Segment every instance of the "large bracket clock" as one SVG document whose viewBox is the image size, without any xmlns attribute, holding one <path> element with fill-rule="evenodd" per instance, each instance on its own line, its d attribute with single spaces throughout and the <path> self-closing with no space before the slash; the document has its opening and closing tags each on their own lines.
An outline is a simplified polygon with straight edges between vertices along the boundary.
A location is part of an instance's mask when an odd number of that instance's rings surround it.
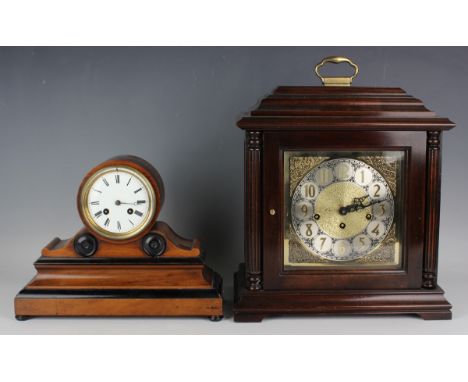
<svg viewBox="0 0 468 382">
<path fill-rule="evenodd" d="M 223 316 L 221 291 L 222 283 L 220 276 L 205 265 L 199 240 L 182 239 L 167 224 L 157 220 L 164 198 L 164 188 L 162 180 L 156 169 L 143 159 L 133 156 L 118 156 L 110 159 L 93 168 L 83 179 L 78 192 L 77 203 L 79 214 L 85 226 L 69 240 L 53 239 L 42 251 L 42 256 L 34 263 L 38 275 L 15 297 L 15 313 L 18 320 L 41 316 L 205 316 L 216 321 Z"/>
<path fill-rule="evenodd" d="M 399 88 L 349 87 L 358 70 L 357 65 L 344 57 L 328 57 L 316 66 L 316 71 L 325 87 L 298 86 L 277 88 L 274 93 L 261 101 L 258 108 L 237 123 L 246 132 L 245 155 L 245 262 L 236 274 L 234 317 L 236 321 L 259 321 L 269 315 L 306 314 L 415 314 L 425 319 L 451 319 L 451 308 L 437 282 L 438 236 L 441 173 L 441 133 L 455 126 L 449 119 L 439 117 L 424 107 L 423 103 Z M 322 77 L 319 71 L 324 64 L 346 62 L 356 70 L 352 77 Z"/>
</svg>

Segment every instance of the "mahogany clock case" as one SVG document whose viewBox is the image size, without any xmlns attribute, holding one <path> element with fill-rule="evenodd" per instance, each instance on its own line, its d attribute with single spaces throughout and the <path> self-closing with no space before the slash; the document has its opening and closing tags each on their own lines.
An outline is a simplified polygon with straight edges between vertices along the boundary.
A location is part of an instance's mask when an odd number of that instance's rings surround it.
<svg viewBox="0 0 468 382">
<path fill-rule="evenodd" d="M 37 274 L 15 298 L 15 314 L 18 320 L 42 316 L 72 316 L 95 317 L 126 316 L 204 316 L 216 321 L 223 317 L 222 278 L 204 263 L 204 254 L 198 239 L 190 240 L 180 237 L 164 222 L 156 221 L 164 199 L 164 186 L 157 170 L 143 159 L 133 156 L 120 156 L 112 158 L 93 168 L 84 178 L 78 192 L 78 210 L 85 226 L 71 238 L 66 240 L 55 238 L 42 250 L 42 255 L 34 264 Z M 88 222 L 87 218 L 82 214 L 83 206 L 82 190 L 88 179 L 102 168 L 127 167 L 138 171 L 146 177 L 155 193 L 154 215 L 141 232 L 123 240 L 113 240 L 98 233 Z"/>
<path fill-rule="evenodd" d="M 399 88 L 333 87 L 298 87 L 280 87 L 260 102 L 259 107 L 238 122 L 238 126 L 245 131 L 245 261 L 235 276 L 235 292 L 234 315 L 236 321 L 261 321 L 266 315 L 309 314 L 415 314 L 426 319 L 451 319 L 451 306 L 444 297 L 444 293 L 437 283 L 438 234 L 441 172 L 441 141 L 442 132 L 455 126 L 450 120 L 438 117 L 424 107 L 423 103 Z M 283 176 L 283 154 L 286 150 L 337 151 L 399 150 L 405 152 L 406 175 L 403 181 L 404 188 L 403 261 L 401 269 L 316 269 L 286 270 L 283 265 L 283 241 L 282 226 L 285 214 Z"/>
</svg>

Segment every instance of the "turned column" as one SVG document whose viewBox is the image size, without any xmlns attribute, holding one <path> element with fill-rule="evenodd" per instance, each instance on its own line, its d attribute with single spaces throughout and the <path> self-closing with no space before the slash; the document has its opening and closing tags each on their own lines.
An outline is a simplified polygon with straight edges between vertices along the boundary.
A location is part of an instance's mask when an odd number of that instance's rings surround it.
<svg viewBox="0 0 468 382">
<path fill-rule="evenodd" d="M 247 288 L 251 290 L 258 290 L 262 288 L 261 249 L 261 171 L 262 149 L 262 133 L 258 131 L 247 131 L 245 145 L 245 242 L 245 259 Z"/>
<path fill-rule="evenodd" d="M 439 221 L 440 207 L 441 163 L 441 131 L 428 131 L 427 140 L 427 171 L 426 218 L 425 248 L 424 259 L 424 264 L 422 286 L 425 288 L 435 288 L 437 285 L 437 270 L 438 248 Z"/>
</svg>

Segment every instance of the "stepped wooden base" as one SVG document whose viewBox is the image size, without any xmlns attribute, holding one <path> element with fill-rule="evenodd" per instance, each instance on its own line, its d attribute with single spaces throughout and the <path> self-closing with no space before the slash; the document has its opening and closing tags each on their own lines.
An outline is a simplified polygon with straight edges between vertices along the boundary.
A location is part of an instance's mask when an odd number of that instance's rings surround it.
<svg viewBox="0 0 468 382">
<path fill-rule="evenodd" d="M 222 278 L 203 263 L 198 241 L 189 242 L 176 236 L 164 223 L 158 222 L 155 227 L 155 232 L 164 236 L 167 244 L 165 253 L 159 257 L 151 257 L 145 254 L 138 242 L 130 243 L 125 246 L 104 242 L 99 242 L 99 250 L 93 257 L 87 258 L 79 256 L 73 251 L 73 239 L 65 240 L 55 239 L 44 248 L 41 256 L 34 264 L 37 274 L 15 298 L 15 316 L 20 320 L 41 316 L 62 317 L 80 316 L 85 317 L 138 316 L 197 316 L 208 317 L 215 321 L 223 317 Z"/>
<path fill-rule="evenodd" d="M 15 312 L 17 320 L 24 320 L 29 318 L 43 316 L 70 317 L 74 316 L 89 317 L 136 316 L 140 317 L 151 316 L 205 316 L 214 321 L 223 318 L 221 294 L 220 290 L 214 289 L 184 290 L 77 290 L 73 291 L 67 290 L 44 290 L 24 289 L 15 297 Z"/>
<path fill-rule="evenodd" d="M 416 315 L 426 320 L 433 320 L 452 319 L 451 304 L 445 299 L 443 290 L 439 287 L 432 289 L 400 290 L 370 290 L 311 291 L 289 290 L 291 291 L 259 290 L 251 291 L 246 288 L 243 265 L 235 275 L 234 318 L 235 322 L 260 322 L 265 316 L 292 315 L 392 315 L 409 314 Z"/>
</svg>

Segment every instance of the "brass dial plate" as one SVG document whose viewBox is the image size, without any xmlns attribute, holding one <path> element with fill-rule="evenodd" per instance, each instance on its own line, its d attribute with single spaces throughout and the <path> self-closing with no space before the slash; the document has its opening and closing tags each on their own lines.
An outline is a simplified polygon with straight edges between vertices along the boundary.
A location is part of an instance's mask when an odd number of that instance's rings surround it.
<svg viewBox="0 0 468 382">
<path fill-rule="evenodd" d="M 324 189 L 318 196 L 315 205 L 315 213 L 321 216 L 317 223 L 320 229 L 330 236 L 339 239 L 346 239 L 355 236 L 364 230 L 370 221 L 365 216 L 372 213 L 372 207 L 368 207 L 345 215 L 339 214 L 339 206 L 352 205 L 354 198 L 363 198 L 367 197 L 367 192 L 361 187 L 349 181 L 334 183 Z"/>
<path fill-rule="evenodd" d="M 300 243 L 309 251 L 315 255 L 328 260 L 341 262 L 355 260 L 365 256 L 377 248 L 387 236 L 393 224 L 394 210 L 394 201 L 391 189 L 383 176 L 373 167 L 362 161 L 349 158 L 339 158 L 324 161 L 305 174 L 294 190 L 291 201 L 291 216 L 292 226 Z"/>
</svg>

